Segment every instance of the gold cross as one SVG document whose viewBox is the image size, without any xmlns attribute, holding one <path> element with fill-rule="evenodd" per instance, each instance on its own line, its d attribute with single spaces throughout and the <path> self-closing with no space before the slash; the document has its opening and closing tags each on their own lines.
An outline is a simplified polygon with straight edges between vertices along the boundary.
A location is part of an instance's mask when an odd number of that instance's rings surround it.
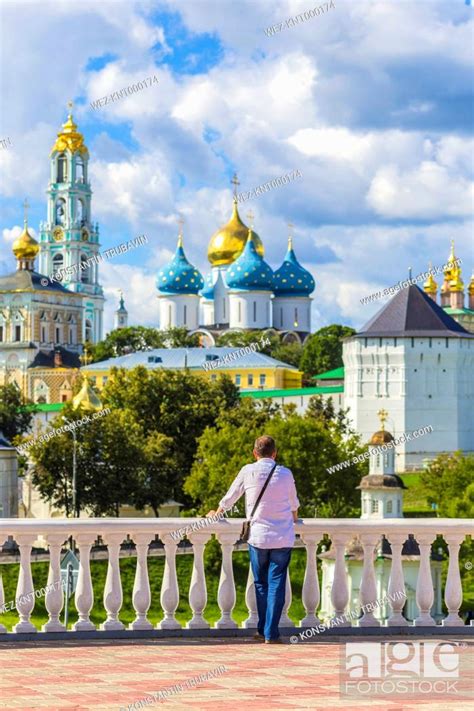
<svg viewBox="0 0 474 711">
<path fill-rule="evenodd" d="M 24 222 L 26 226 L 28 219 L 28 210 L 30 206 L 27 200 L 27 198 L 26 197 L 23 204 L 24 210 Z"/>
<path fill-rule="evenodd" d="M 253 220 L 255 216 L 251 209 L 249 210 L 246 215 L 250 222 L 250 227 L 254 228 L 253 227 Z"/>
<path fill-rule="evenodd" d="M 80 356 L 80 359 L 83 364 L 87 366 L 91 361 L 93 357 L 89 355 L 87 347 L 87 342 L 84 347 L 84 351 L 83 355 Z"/>
<path fill-rule="evenodd" d="M 181 215 L 177 221 L 179 225 L 179 236 L 182 236 L 183 228 L 184 223 L 185 225 L 185 220 L 184 220 Z"/>
<path fill-rule="evenodd" d="M 69 109 L 69 113 L 72 113 L 72 111 L 74 104 L 72 100 L 69 100 L 67 104 Z"/>
<path fill-rule="evenodd" d="M 291 234 L 293 230 L 294 226 L 294 224 L 290 222 L 288 224 L 287 222 L 288 229 L 289 227 L 290 236 L 292 236 Z"/>
<path fill-rule="evenodd" d="M 381 424 L 382 431 L 385 431 L 385 422 L 388 417 L 388 413 L 385 409 L 381 409 L 377 414 L 379 417 Z"/>
<path fill-rule="evenodd" d="M 231 181 L 230 181 L 234 186 L 234 187 L 233 191 L 235 199 L 237 196 L 237 186 L 241 184 L 240 183 L 238 180 L 237 175 L 235 172 Z"/>
</svg>

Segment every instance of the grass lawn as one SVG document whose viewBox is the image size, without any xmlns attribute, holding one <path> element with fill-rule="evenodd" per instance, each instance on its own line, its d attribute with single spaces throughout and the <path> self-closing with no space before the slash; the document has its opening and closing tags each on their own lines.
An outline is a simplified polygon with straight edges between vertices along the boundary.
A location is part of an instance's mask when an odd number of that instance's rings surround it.
<svg viewBox="0 0 474 711">
<path fill-rule="evenodd" d="M 436 512 L 432 510 L 426 499 L 423 486 L 420 481 L 420 472 L 414 472 L 400 475 L 404 483 L 408 488 L 403 493 L 403 508 L 404 512 L 407 517 L 415 517 L 419 515 L 424 516 L 430 515 L 435 516 Z"/>
</svg>

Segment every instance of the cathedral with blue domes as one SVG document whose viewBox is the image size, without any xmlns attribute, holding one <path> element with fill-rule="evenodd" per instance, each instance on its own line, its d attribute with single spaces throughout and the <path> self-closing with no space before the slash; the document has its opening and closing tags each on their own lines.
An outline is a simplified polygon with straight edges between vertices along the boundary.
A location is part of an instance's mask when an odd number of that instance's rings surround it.
<svg viewBox="0 0 474 711">
<path fill-rule="evenodd" d="M 183 247 L 183 237 L 180 230 L 176 252 L 171 261 L 158 272 L 156 283 L 158 291 L 160 329 L 165 330 L 174 327 L 185 327 L 191 332 L 199 332 L 205 345 L 214 345 L 215 336 L 228 331 L 251 330 L 273 330 L 280 334 L 283 342 L 302 342 L 311 331 L 311 295 L 315 288 L 315 282 L 312 276 L 298 261 L 295 254 L 292 237 L 288 238 L 288 249 L 281 266 L 274 271 L 264 258 L 263 242 L 253 228 L 245 225 L 239 215 L 236 196 L 234 196 L 232 215 L 228 223 L 217 230 L 210 240 L 207 255 L 212 268 L 205 278 L 187 259 Z"/>
</svg>

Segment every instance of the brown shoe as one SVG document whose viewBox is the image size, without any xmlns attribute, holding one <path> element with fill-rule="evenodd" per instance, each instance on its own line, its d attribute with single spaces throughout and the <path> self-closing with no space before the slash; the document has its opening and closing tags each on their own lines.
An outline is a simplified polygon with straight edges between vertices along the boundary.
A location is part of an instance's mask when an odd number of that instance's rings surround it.
<svg viewBox="0 0 474 711">
<path fill-rule="evenodd" d="M 265 641 L 265 637 L 259 633 L 255 633 L 253 636 L 253 639 L 256 641 L 263 642 Z"/>
<path fill-rule="evenodd" d="M 282 644 L 283 642 L 281 638 L 280 637 L 276 639 L 267 639 L 265 640 L 265 644 Z"/>
</svg>

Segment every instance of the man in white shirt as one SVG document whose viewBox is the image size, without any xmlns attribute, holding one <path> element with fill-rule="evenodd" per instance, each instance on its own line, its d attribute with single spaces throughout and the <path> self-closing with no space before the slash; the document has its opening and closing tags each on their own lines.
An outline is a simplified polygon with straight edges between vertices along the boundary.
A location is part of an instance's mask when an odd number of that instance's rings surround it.
<svg viewBox="0 0 474 711">
<path fill-rule="evenodd" d="M 258 613 L 258 632 L 255 638 L 268 643 L 281 643 L 278 627 L 285 600 L 286 577 L 295 537 L 294 524 L 297 520 L 299 503 L 292 473 L 289 469 L 277 464 L 267 487 L 251 521 L 249 542 L 249 553 L 254 578 Z M 217 512 L 209 512 L 208 516 L 229 510 L 244 493 L 246 497 L 246 517 L 249 518 L 259 494 L 275 464 L 277 452 L 275 442 L 272 437 L 266 435 L 256 438 L 253 453 L 257 461 L 242 468 L 226 494 L 220 502 Z"/>
</svg>

